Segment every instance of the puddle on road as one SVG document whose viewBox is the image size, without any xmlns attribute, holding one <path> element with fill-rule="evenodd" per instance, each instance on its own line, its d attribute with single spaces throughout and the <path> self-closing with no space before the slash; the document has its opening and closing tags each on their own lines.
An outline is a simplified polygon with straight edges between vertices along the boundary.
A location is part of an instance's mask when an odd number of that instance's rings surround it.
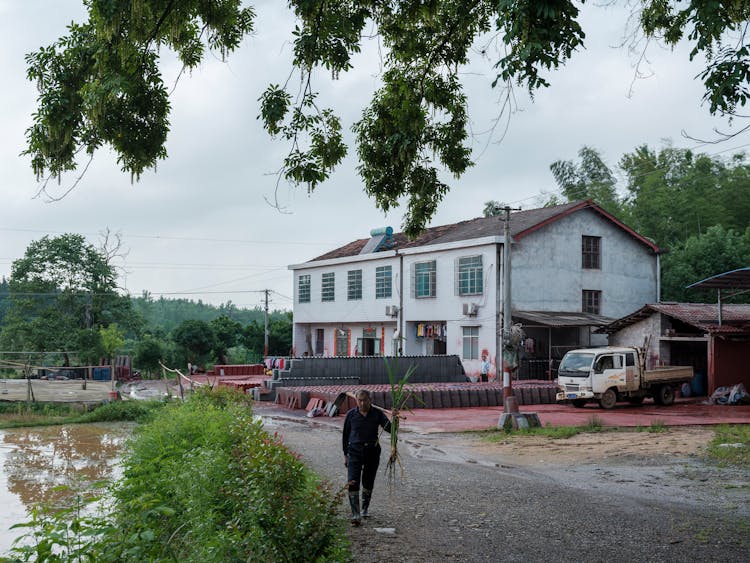
<svg viewBox="0 0 750 563">
<path fill-rule="evenodd" d="M 61 485 L 72 486 L 110 479 L 117 474 L 117 460 L 122 447 L 134 425 L 130 423 L 119 423 L 103 424 L 98 423 L 0 430 L 0 533 L 0 554 L 6 553 L 14 539 L 22 534 L 22 530 L 8 530 L 11 525 L 26 521 L 28 509 L 38 502 L 54 504 L 63 500 L 72 493 L 54 489 Z"/>
</svg>

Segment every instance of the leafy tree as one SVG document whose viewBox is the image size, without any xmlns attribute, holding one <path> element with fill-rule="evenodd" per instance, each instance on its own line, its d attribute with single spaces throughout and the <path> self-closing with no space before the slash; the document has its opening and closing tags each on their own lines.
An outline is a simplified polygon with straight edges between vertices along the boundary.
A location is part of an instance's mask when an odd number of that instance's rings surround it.
<svg viewBox="0 0 750 563">
<path fill-rule="evenodd" d="M 93 329 L 79 329 L 77 336 L 76 348 L 78 351 L 78 360 L 87 365 L 98 365 L 102 357 L 107 357 L 103 347 L 100 331 Z"/>
<path fill-rule="evenodd" d="M 289 354 L 292 346 L 292 330 L 293 324 L 292 317 L 292 313 L 288 312 L 282 318 L 274 319 L 269 322 L 269 354 L 273 356 L 285 356 Z M 243 344 L 251 353 L 263 356 L 265 343 L 264 324 L 256 321 L 250 323 L 245 327 L 243 337 Z"/>
<path fill-rule="evenodd" d="M 262 357 L 264 350 L 264 324 L 254 321 L 244 327 L 243 334 L 243 344 L 247 350 L 254 354 L 258 354 Z"/>
<path fill-rule="evenodd" d="M 710 228 L 703 234 L 690 237 L 686 242 L 665 255 L 663 259 L 662 293 L 665 300 L 674 301 L 703 302 L 716 302 L 716 290 L 707 292 L 694 289 L 685 289 L 691 284 L 711 276 L 742 267 L 747 267 L 750 263 L 750 228 L 743 234 L 717 225 Z"/>
<path fill-rule="evenodd" d="M 282 318 L 272 320 L 269 324 L 269 354 L 273 355 L 282 356 L 289 355 L 292 347 L 292 337 L 293 321 L 291 312 L 287 312 Z"/>
<path fill-rule="evenodd" d="M 491 200 L 486 202 L 483 211 L 483 217 L 499 216 L 503 213 L 503 209 L 506 205 L 496 200 Z"/>
<path fill-rule="evenodd" d="M 653 239 L 659 244 L 668 248 L 683 243 L 690 237 L 699 235 L 715 224 L 743 232 L 750 222 L 750 169 L 744 160 L 744 156 L 739 155 L 726 162 L 717 157 L 694 153 L 690 150 L 666 147 L 657 151 L 642 146 L 622 157 L 619 165 L 626 175 L 628 223 L 640 233 Z"/>
<path fill-rule="evenodd" d="M 1 326 L 6 313 L 9 306 L 10 295 L 9 284 L 8 280 L 3 276 L 0 280 L 0 326 Z"/>
<path fill-rule="evenodd" d="M 283 166 L 285 178 L 314 190 L 346 155 L 340 120 L 332 109 L 318 107 L 310 78 L 317 67 L 325 68 L 335 78 L 352 67 L 352 56 L 360 51 L 363 39 L 373 27 L 386 52 L 382 82 L 354 128 L 364 189 L 384 212 L 406 200 L 405 231 L 412 236 L 423 229 L 450 187 L 439 177 L 444 171 L 458 178 L 472 163 L 467 142 L 468 110 L 460 75 L 475 39 L 494 30 L 503 44 L 495 64 L 497 74 L 493 84 L 522 84 L 532 94 L 549 83 L 546 74 L 562 65 L 584 46 L 585 34 L 579 22 L 581 15 L 573 0 L 431 1 L 388 1 L 354 0 L 347 2 L 289 0 L 299 22 L 294 31 L 294 65 L 301 75 L 303 90 L 296 99 L 283 86 L 271 85 L 261 98 L 260 117 L 269 133 L 287 140 L 292 146 Z M 123 170 L 136 177 L 165 157 L 169 114 L 168 96 L 158 64 L 162 49 L 173 49 L 186 68 L 195 68 L 210 49 L 225 57 L 251 32 L 255 14 L 238 0 L 87 0 L 88 22 L 70 25 L 68 36 L 27 56 L 29 78 L 39 86 L 39 106 L 27 135 L 27 152 L 37 175 L 57 176 L 76 167 L 76 155 L 82 150 L 91 155 L 107 144 L 116 152 Z M 748 101 L 750 61 L 744 30 L 750 14 L 749 2 L 679 2 L 675 0 L 643 0 L 632 18 L 645 39 L 658 38 L 670 47 L 683 40 L 692 47 L 690 58 L 706 59 L 706 67 L 701 74 L 710 113 L 731 115 Z"/>
<path fill-rule="evenodd" d="M 213 320 L 209 323 L 215 337 L 214 351 L 220 364 L 228 364 L 227 356 L 229 349 L 238 343 L 242 332 L 242 324 L 223 315 Z"/>
<path fill-rule="evenodd" d="M 584 146 L 577 152 L 580 160 L 577 164 L 572 161 L 556 161 L 550 167 L 553 175 L 564 196 L 570 201 L 585 199 L 591 199 L 609 212 L 618 215 L 621 210 L 620 201 L 616 191 L 616 179 L 612 171 L 606 164 L 597 150 Z"/>
<path fill-rule="evenodd" d="M 64 355 L 64 365 L 70 365 L 69 353 L 87 338 L 79 332 L 107 326 L 117 321 L 132 326 L 130 299 L 116 293 L 116 273 L 101 252 L 76 234 L 66 234 L 56 237 L 45 237 L 30 244 L 23 257 L 13 262 L 9 284 L 10 294 L 10 306 L 5 318 L 1 338 L 4 346 L 12 350 L 61 351 Z"/>
<path fill-rule="evenodd" d="M 159 370 L 159 362 L 164 360 L 165 353 L 164 346 L 154 337 L 149 335 L 138 342 L 135 350 L 134 365 L 141 369 L 145 370 L 149 377 L 155 371 Z"/>
<path fill-rule="evenodd" d="M 215 336 L 209 323 L 201 320 L 185 320 L 172 332 L 172 339 L 182 352 L 184 361 L 195 364 L 199 363 L 203 363 L 208 359 L 210 352 L 216 347 Z"/>
<path fill-rule="evenodd" d="M 99 331 L 101 342 L 101 346 L 107 358 L 111 360 L 113 359 L 117 351 L 121 348 L 125 341 L 123 332 L 113 323 L 105 328 L 101 328 Z"/>
</svg>

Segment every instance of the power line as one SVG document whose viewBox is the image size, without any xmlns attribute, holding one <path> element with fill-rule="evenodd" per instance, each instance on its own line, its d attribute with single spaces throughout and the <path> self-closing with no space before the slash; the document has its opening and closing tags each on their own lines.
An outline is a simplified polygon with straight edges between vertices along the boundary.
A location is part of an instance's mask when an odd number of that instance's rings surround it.
<svg viewBox="0 0 750 563">
<path fill-rule="evenodd" d="M 309 240 L 303 241 L 286 241 L 277 239 L 271 240 L 239 239 L 222 239 L 206 237 L 194 237 L 162 235 L 128 234 L 123 233 L 122 238 L 135 238 L 161 240 L 172 240 L 198 242 L 210 242 L 240 244 L 256 244 L 273 245 L 286 244 L 316 246 L 323 244 L 338 244 L 330 241 L 313 241 Z M 37 233 L 42 234 L 66 234 L 71 231 L 58 231 L 20 228 L 0 227 L 0 231 Z M 88 232 L 78 234 L 89 236 L 98 236 L 102 233 L 94 233 Z"/>
</svg>

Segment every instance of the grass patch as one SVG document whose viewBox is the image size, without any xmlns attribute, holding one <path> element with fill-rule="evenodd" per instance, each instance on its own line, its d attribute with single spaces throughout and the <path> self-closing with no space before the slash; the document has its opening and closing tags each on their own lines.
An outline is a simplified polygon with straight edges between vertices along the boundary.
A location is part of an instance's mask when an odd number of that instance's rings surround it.
<svg viewBox="0 0 750 563">
<path fill-rule="evenodd" d="M 2 402 L 0 406 L 0 428 L 13 428 L 29 426 L 46 426 L 63 424 L 80 415 L 85 410 L 79 405 L 48 403 Z"/>
<path fill-rule="evenodd" d="M 120 421 L 129 421 L 144 422 L 151 419 L 155 411 L 162 407 L 163 403 L 159 401 L 118 401 L 91 406 L 76 404 L 48 403 L 27 403 L 23 402 L 0 403 L 0 429 L 39 426 L 48 426 L 77 423 Z"/>
<path fill-rule="evenodd" d="M 500 442 L 510 437 L 517 436 L 540 436 L 552 439 L 568 439 L 581 433 L 587 433 L 617 430 L 614 428 L 604 428 L 598 418 L 594 416 L 589 420 L 587 424 L 579 426 L 553 426 L 549 424 L 543 427 L 534 427 L 522 429 L 512 429 L 508 430 L 500 428 L 495 429 L 491 429 L 481 432 L 483 439 L 490 442 Z"/>
<path fill-rule="evenodd" d="M 636 432 L 659 433 L 663 433 L 668 432 L 668 428 L 664 422 L 660 420 L 655 420 L 648 426 L 637 426 L 633 428 Z"/>
<path fill-rule="evenodd" d="M 86 408 L 74 404 L 34 402 L 29 403 L 23 402 L 0 402 L 0 416 L 11 416 L 20 414 L 50 416 L 69 416 L 83 412 Z"/>
<path fill-rule="evenodd" d="M 722 465 L 730 465 L 748 468 L 750 465 L 750 425 L 720 425 L 715 428 L 715 435 L 712 441 L 708 444 L 707 453 L 708 457 Z"/>
</svg>

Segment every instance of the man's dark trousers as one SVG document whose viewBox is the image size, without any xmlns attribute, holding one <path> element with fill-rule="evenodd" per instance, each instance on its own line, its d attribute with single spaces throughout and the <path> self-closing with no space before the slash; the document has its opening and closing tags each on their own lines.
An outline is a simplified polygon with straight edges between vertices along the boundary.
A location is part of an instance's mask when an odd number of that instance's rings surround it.
<svg viewBox="0 0 750 563">
<path fill-rule="evenodd" d="M 348 480 L 350 483 L 353 481 L 359 484 L 361 475 L 361 483 L 363 488 L 370 491 L 373 489 L 375 479 L 380 460 L 381 450 L 380 446 L 378 442 L 363 444 L 349 444 L 348 453 Z"/>
</svg>

